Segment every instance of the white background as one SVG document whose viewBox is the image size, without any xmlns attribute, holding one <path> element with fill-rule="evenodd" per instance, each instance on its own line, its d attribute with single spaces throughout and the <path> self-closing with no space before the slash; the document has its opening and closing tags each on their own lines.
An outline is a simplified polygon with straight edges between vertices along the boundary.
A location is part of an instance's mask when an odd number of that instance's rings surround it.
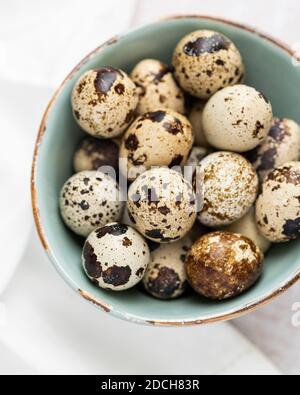
<svg viewBox="0 0 300 395">
<path fill-rule="evenodd" d="M 0 231 L 1 258 L 0 263 L 0 373 L 68 373 L 72 374 L 137 373 L 211 374 L 248 373 L 300 373 L 300 329 L 292 326 L 292 304 L 300 301 L 300 289 L 299 284 L 277 301 L 253 314 L 235 321 L 212 326 L 181 329 L 164 329 L 141 327 L 119 321 L 98 311 L 73 294 L 54 271 L 44 254 L 32 229 L 29 190 L 30 164 L 35 136 L 42 113 L 54 89 L 81 58 L 107 38 L 127 29 L 156 19 L 160 16 L 179 13 L 198 13 L 222 16 L 253 25 L 291 44 L 300 42 L 299 14 L 300 4 L 298 0 L 273 1 L 191 0 L 54 0 L 47 2 L 36 0 L 1 0 L 0 7 L 0 172 L 1 176 L 0 211 L 1 224 Z"/>
</svg>

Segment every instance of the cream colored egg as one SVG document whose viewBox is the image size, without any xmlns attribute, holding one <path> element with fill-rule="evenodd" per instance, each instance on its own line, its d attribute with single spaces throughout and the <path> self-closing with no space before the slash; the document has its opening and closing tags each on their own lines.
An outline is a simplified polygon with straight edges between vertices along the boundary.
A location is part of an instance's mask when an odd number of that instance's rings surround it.
<svg viewBox="0 0 300 395">
<path fill-rule="evenodd" d="M 246 155 L 257 171 L 261 181 L 274 169 L 290 161 L 298 161 L 300 150 L 300 128 L 298 124 L 292 120 L 275 118 L 267 137 L 260 146 L 251 151 Z"/>
<path fill-rule="evenodd" d="M 231 40 L 220 33 L 214 31 L 204 30 L 198 30 L 186 36 L 180 41 L 175 50 L 173 56 L 173 63 L 176 78 L 183 90 L 200 99 L 207 99 L 222 88 L 242 82 L 244 77 L 245 70 L 240 52 Z"/>
<path fill-rule="evenodd" d="M 127 131 L 124 137 L 120 152 L 120 158 L 127 161 L 128 179 L 133 180 L 145 171 L 153 166 L 166 166 L 168 167 L 183 166 L 186 162 L 193 144 L 193 136 L 191 124 L 185 117 L 178 113 L 168 110 L 158 110 L 153 112 L 147 113 L 137 118 L 136 120 Z M 123 172 L 127 172 L 124 168 Z"/>
<path fill-rule="evenodd" d="M 125 225 L 116 223 L 113 223 L 97 229 L 90 234 L 84 245 L 82 256 L 82 263 L 84 270 L 87 275 L 95 284 L 101 288 L 114 291 L 123 291 L 132 288 L 141 281 L 148 265 L 150 262 L 150 252 L 147 243 L 139 233 L 133 229 Z"/>
<path fill-rule="evenodd" d="M 62 189 L 60 197 L 60 209 L 62 217 L 66 225 L 75 233 L 81 236 L 86 237 L 94 230 L 98 227 L 105 225 L 110 222 L 119 220 L 122 214 L 123 204 L 119 198 L 119 188 L 117 182 L 111 177 L 99 171 L 83 171 L 72 176 L 65 184 Z"/>
<path fill-rule="evenodd" d="M 72 93 L 72 105 L 75 118 L 80 126 L 88 133 L 96 137 L 109 138 L 117 137 L 123 133 L 134 119 L 136 109 L 138 102 L 138 95 L 136 91 L 136 86 L 126 73 L 121 70 L 110 67 L 103 67 L 101 68 L 87 71 L 77 82 Z"/>
<path fill-rule="evenodd" d="M 119 155 L 119 148 L 118 144 L 114 141 L 109 139 L 98 139 L 91 137 L 87 137 L 81 141 L 78 148 L 75 153 L 73 162 L 75 172 L 79 172 L 89 170 L 98 170 L 102 167 L 110 167 L 117 173 L 118 169 Z"/>
<path fill-rule="evenodd" d="M 143 281 L 144 287 L 148 293 L 156 298 L 166 300 L 178 298 L 186 291 L 187 285 L 187 278 L 185 268 L 185 262 L 186 256 L 192 243 L 187 237 L 175 243 L 161 245 L 151 253 L 152 260 L 147 269 Z"/>
<path fill-rule="evenodd" d="M 263 190 L 256 203 L 256 216 L 259 229 L 262 234 L 270 241 L 276 243 L 286 242 L 298 238 L 300 234 L 300 162 L 290 162 L 272 171 L 266 178 L 263 184 Z"/>
<path fill-rule="evenodd" d="M 198 217 L 202 224 L 211 227 L 216 227 L 231 224 L 243 217 L 253 205 L 256 199 L 258 190 L 258 178 L 256 173 L 251 164 L 245 158 L 238 154 L 229 152 L 217 152 L 206 157 L 200 164 L 202 172 L 198 173 L 203 177 L 204 183 L 204 206 Z"/>
<path fill-rule="evenodd" d="M 203 114 L 203 127 L 205 135 L 209 144 L 218 149 L 239 152 L 245 152 L 253 149 L 259 145 L 266 137 L 272 125 L 273 119 L 272 107 L 270 103 L 263 94 L 251 87 L 244 85 L 238 85 L 226 88 L 218 92 L 209 100 L 204 109 Z"/>
<path fill-rule="evenodd" d="M 156 110 L 158 108 L 170 109 L 180 113 L 185 113 L 185 98 L 183 92 L 174 79 L 171 68 L 159 61 L 154 59 L 145 59 L 136 65 L 131 74 L 131 77 L 138 87 L 139 99 L 139 103 L 137 108 L 137 112 L 139 115 Z"/>
<path fill-rule="evenodd" d="M 184 237 L 190 231 L 194 224 L 196 219 L 196 198 L 191 184 L 186 181 L 180 173 L 166 168 L 157 168 L 145 172 L 134 181 L 129 188 L 127 205 L 130 215 L 133 220 L 138 231 L 149 239 L 159 243 L 165 243 L 174 242 Z"/>
</svg>

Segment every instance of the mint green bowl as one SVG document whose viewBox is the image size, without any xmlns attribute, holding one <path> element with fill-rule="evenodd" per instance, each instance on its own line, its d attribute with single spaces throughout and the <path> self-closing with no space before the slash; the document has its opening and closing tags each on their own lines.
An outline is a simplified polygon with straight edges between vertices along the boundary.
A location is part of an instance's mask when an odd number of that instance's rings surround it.
<svg viewBox="0 0 300 395">
<path fill-rule="evenodd" d="M 99 289 L 88 280 L 81 267 L 81 255 L 82 241 L 69 232 L 60 218 L 58 207 L 58 196 L 63 183 L 72 173 L 72 157 L 76 146 L 84 134 L 73 119 L 70 102 L 70 95 L 75 82 L 82 73 L 89 69 L 106 65 L 118 67 L 129 72 L 138 61 L 144 58 L 157 58 L 170 64 L 172 52 L 177 42 L 186 34 L 197 29 L 213 29 L 225 34 L 235 42 L 241 51 L 247 68 L 247 83 L 266 93 L 273 103 L 275 114 L 280 117 L 291 117 L 300 123 L 300 69 L 293 60 L 291 51 L 283 45 L 251 29 L 234 23 L 207 17 L 195 16 L 187 16 L 167 19 L 136 30 L 119 38 L 114 38 L 97 49 L 83 60 L 65 80 L 51 101 L 43 118 L 35 149 L 32 178 L 32 195 L 34 216 L 42 243 L 56 269 L 68 284 L 81 296 L 101 309 L 117 317 L 139 323 L 158 325 L 189 325 L 207 323 L 230 319 L 249 312 L 271 300 L 286 290 L 300 278 L 300 245 L 298 241 L 285 245 L 274 246 L 267 256 L 264 273 L 260 281 L 246 293 L 234 299 L 221 302 L 211 302 L 193 294 L 171 302 L 155 300 L 137 289 L 122 293 L 110 293 Z"/>
</svg>

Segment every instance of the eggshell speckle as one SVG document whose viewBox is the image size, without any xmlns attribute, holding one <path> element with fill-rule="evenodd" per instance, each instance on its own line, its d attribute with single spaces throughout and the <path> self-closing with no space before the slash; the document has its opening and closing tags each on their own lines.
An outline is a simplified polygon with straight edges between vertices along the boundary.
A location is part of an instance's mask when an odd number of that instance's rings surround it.
<svg viewBox="0 0 300 395">
<path fill-rule="evenodd" d="M 105 225 L 110 222 L 119 220 L 122 212 L 123 205 L 119 200 L 119 189 L 115 180 L 107 175 L 97 171 L 85 171 L 76 174 L 66 182 L 62 189 L 60 197 L 60 209 L 62 217 L 65 223 L 72 231 L 81 236 L 86 237 L 94 230 L 98 227 Z"/>
<path fill-rule="evenodd" d="M 151 240 L 162 243 L 174 242 L 184 237 L 191 229 L 196 219 L 196 197 L 192 187 L 178 172 L 165 168 L 158 168 L 150 170 L 139 176 L 135 182 L 131 184 L 128 195 L 128 210 L 136 224 L 136 228 L 145 236 Z"/>
<path fill-rule="evenodd" d="M 273 243 L 287 242 L 297 238 L 300 234 L 300 162 L 290 162 L 272 171 L 266 178 L 263 184 L 263 190 L 257 201 L 256 208 L 256 216 L 259 229 L 264 236 Z"/>
<path fill-rule="evenodd" d="M 298 161 L 300 152 L 300 129 L 298 124 L 292 120 L 275 118 L 267 137 L 261 145 L 246 154 L 246 156 L 254 166 L 258 173 L 261 181 L 274 169 L 288 162 L 294 161 Z"/>
<path fill-rule="evenodd" d="M 133 120 L 138 102 L 138 97 L 135 84 L 131 80 L 125 72 L 111 67 L 102 67 L 102 68 L 87 71 L 78 81 L 75 86 L 72 95 L 72 105 L 75 118 L 80 126 L 88 133 L 95 137 L 112 138 L 118 136 L 124 132 Z"/>
<path fill-rule="evenodd" d="M 264 95 L 253 88 L 245 85 L 237 85 L 235 86 L 226 88 L 218 92 L 209 100 L 204 109 L 202 123 L 205 135 L 209 144 L 218 149 L 239 152 L 245 152 L 253 149 L 259 145 L 266 137 L 272 125 L 273 119 L 272 107 L 269 101 Z"/>
<path fill-rule="evenodd" d="M 125 158 L 128 162 L 128 177 L 131 181 L 148 169 L 154 166 L 166 166 L 171 167 L 184 165 L 186 162 L 193 144 L 193 136 L 191 124 L 185 117 L 178 113 L 168 110 L 157 110 L 157 111 L 144 114 L 137 119 L 125 134 L 120 153 L 120 158 Z"/>
<path fill-rule="evenodd" d="M 263 255 L 259 249 L 250 239 L 238 234 L 227 232 L 213 232 L 202 237 L 193 245 L 187 259 L 186 267 L 188 280 L 196 292 L 205 297 L 215 300 L 224 300 L 238 295 L 249 289 L 258 279 L 262 273 L 263 265 Z"/>
<path fill-rule="evenodd" d="M 133 287 L 141 280 L 150 261 L 150 251 L 144 239 L 133 229 L 125 225 L 114 223 L 98 229 L 91 233 L 86 242 L 83 249 L 82 259 L 83 267 L 88 277 L 98 286 L 102 288 L 114 291 L 122 291 Z"/>
<path fill-rule="evenodd" d="M 181 40 L 174 51 L 173 60 L 173 65 L 175 69 L 175 76 L 180 85 L 184 90 L 192 95 L 201 99 L 206 99 L 222 88 L 239 83 L 243 80 L 245 71 L 242 59 L 239 51 L 232 41 L 223 35 L 217 32 L 205 30 L 199 30 L 188 35 Z"/>
<path fill-rule="evenodd" d="M 245 158 L 238 154 L 229 152 L 217 152 L 206 157 L 200 164 L 204 179 L 204 206 L 198 217 L 201 223 L 207 226 L 216 227 L 230 224 L 236 221 L 245 215 L 255 202 L 258 190 L 258 178 L 256 173 L 251 165 Z"/>
<path fill-rule="evenodd" d="M 154 59 L 145 59 L 136 65 L 130 76 L 137 86 L 140 99 L 137 109 L 137 113 L 141 115 L 142 114 L 156 110 L 158 108 L 170 109 L 180 113 L 185 113 L 185 99 L 184 94 L 180 87 L 177 84 L 173 76 L 171 68 L 159 61 Z"/>
<path fill-rule="evenodd" d="M 174 299 L 180 297 L 185 292 L 187 285 L 187 279 L 185 269 L 185 259 L 191 245 L 191 241 L 186 238 L 175 243 L 166 245 L 161 245 L 151 253 L 152 260 L 147 269 L 143 281 L 144 287 L 151 295 L 159 299 Z"/>
</svg>

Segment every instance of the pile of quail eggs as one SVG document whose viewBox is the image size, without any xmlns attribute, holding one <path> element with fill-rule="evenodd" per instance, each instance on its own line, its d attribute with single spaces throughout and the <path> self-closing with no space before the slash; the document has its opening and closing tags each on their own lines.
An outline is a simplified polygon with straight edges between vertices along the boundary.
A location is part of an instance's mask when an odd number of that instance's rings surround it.
<svg viewBox="0 0 300 395">
<path fill-rule="evenodd" d="M 272 244 L 292 241 L 300 235 L 300 128 L 294 120 L 274 118 L 271 103 L 262 92 L 244 84 L 245 68 L 240 52 L 231 40 L 218 32 L 199 30 L 184 37 L 174 50 L 172 68 L 155 59 L 145 59 L 136 65 L 129 76 L 122 70 L 112 67 L 103 67 L 85 72 L 76 83 L 72 95 L 72 106 L 75 119 L 88 136 L 83 139 L 74 155 L 74 174 L 63 186 L 60 197 L 60 211 L 65 224 L 76 234 L 86 239 L 82 254 L 83 270 L 95 286 L 112 291 L 123 291 L 142 283 L 145 291 L 156 298 L 168 300 L 180 297 L 190 288 L 203 297 L 215 300 L 222 300 L 236 296 L 252 287 L 263 273 L 264 256 Z M 181 170 L 187 167 L 191 169 L 191 180 Z M 120 177 L 128 182 L 121 186 Z"/>
</svg>

